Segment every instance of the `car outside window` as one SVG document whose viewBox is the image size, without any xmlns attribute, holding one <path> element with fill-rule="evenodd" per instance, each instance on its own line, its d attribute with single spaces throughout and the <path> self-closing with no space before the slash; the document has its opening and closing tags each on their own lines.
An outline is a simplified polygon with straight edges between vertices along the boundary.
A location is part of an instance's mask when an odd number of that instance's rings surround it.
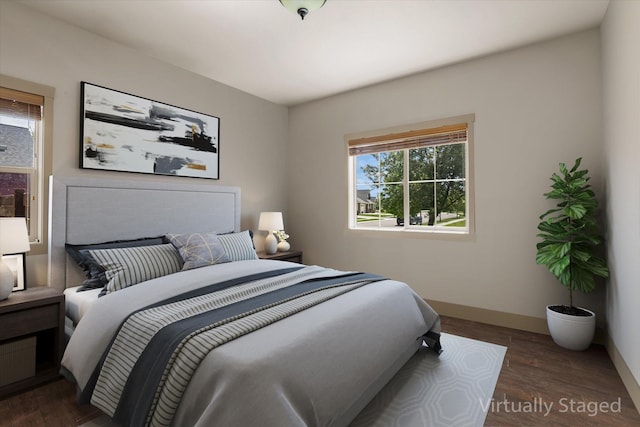
<svg viewBox="0 0 640 427">
<path fill-rule="evenodd" d="M 380 136 L 372 136 L 348 139 L 350 172 L 350 209 L 349 228 L 354 229 L 392 231 L 407 231 L 469 234 L 471 219 L 469 166 L 473 116 L 463 116 L 461 122 L 430 127 L 421 127 L 416 130 L 389 133 L 381 132 Z"/>
</svg>

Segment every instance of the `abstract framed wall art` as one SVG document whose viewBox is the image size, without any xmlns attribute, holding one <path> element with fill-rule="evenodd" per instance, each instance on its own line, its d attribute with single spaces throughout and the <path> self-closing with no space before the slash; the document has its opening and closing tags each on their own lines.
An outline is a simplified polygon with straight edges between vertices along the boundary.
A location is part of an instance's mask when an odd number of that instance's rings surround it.
<svg viewBox="0 0 640 427">
<path fill-rule="evenodd" d="M 81 82 L 81 144 L 80 167 L 86 169 L 92 169 L 219 179 L 219 118 L 166 104 L 88 83 Z"/>
</svg>

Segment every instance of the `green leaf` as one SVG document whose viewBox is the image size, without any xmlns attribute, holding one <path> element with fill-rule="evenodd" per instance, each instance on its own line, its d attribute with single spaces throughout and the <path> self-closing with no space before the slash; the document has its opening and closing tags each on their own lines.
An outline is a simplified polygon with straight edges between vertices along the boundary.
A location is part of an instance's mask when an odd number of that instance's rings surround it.
<svg viewBox="0 0 640 427">
<path fill-rule="evenodd" d="M 568 287 L 570 286 L 570 279 L 571 277 L 569 269 L 565 269 L 559 276 L 556 276 L 560 283 L 565 286 Z"/>
<path fill-rule="evenodd" d="M 540 231 L 548 233 L 552 235 L 557 236 L 563 233 L 567 229 L 562 222 L 553 222 L 553 220 L 547 220 L 539 223 L 538 228 Z"/>
<path fill-rule="evenodd" d="M 558 208 L 554 208 L 547 211 L 538 218 L 541 220 L 542 220 L 549 215 L 550 215 L 557 212 L 561 211 L 563 209 Z"/>
<path fill-rule="evenodd" d="M 565 163 L 559 163 L 559 168 L 561 172 L 565 177 L 568 173 Z"/>
<path fill-rule="evenodd" d="M 572 246 L 572 243 L 570 242 L 565 242 L 564 244 L 560 245 L 559 246 L 558 251 L 558 255 L 559 257 L 563 257 L 567 255 L 570 251 Z"/>
<path fill-rule="evenodd" d="M 582 204 L 571 204 L 573 205 L 568 205 L 563 209 L 563 213 L 572 219 L 580 219 L 586 214 L 587 210 Z"/>
<path fill-rule="evenodd" d="M 591 258 L 591 254 L 588 252 L 583 250 L 575 249 L 572 252 L 572 257 L 580 261 L 586 262 Z"/>
<path fill-rule="evenodd" d="M 584 178 L 578 178 L 575 176 L 574 176 L 571 183 L 571 187 L 575 189 L 576 188 L 580 188 L 582 191 L 582 187 L 586 185 L 588 180 Z"/>
<path fill-rule="evenodd" d="M 571 283 L 572 289 L 580 291 L 586 293 L 592 292 L 596 287 L 596 283 L 594 278 L 592 274 L 588 271 L 584 269 L 580 268 L 573 268 L 572 273 Z"/>
<path fill-rule="evenodd" d="M 573 167 L 571 170 L 571 173 L 575 172 L 579 167 L 581 163 L 582 159 L 581 157 L 579 158 L 577 158 Z"/>
<path fill-rule="evenodd" d="M 588 170 L 580 170 L 582 171 L 578 171 L 573 174 L 574 178 L 580 178 L 584 177 L 588 174 Z M 586 177 L 587 182 L 589 179 L 589 177 Z"/>
<path fill-rule="evenodd" d="M 565 192 L 564 189 L 555 189 L 551 191 L 544 194 L 544 196 L 548 199 L 558 199 L 562 198 Z"/>
<path fill-rule="evenodd" d="M 609 275 L 609 270 L 606 266 L 604 260 L 599 259 L 593 261 L 589 263 L 586 269 L 591 273 L 600 277 L 607 278 Z"/>
<path fill-rule="evenodd" d="M 537 252 L 536 259 L 538 264 L 549 264 L 557 258 L 554 253 L 552 249 L 552 243 L 547 245 L 539 248 Z"/>
<path fill-rule="evenodd" d="M 550 271 L 554 276 L 559 277 L 564 271 L 568 269 L 570 262 L 570 257 L 565 257 L 559 258 L 554 259 L 547 265 Z"/>
</svg>

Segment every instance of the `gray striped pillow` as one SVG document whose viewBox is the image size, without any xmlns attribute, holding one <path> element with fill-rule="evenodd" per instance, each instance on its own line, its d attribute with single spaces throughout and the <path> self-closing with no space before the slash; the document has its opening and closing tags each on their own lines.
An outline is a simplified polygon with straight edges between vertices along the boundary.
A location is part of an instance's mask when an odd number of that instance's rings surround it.
<svg viewBox="0 0 640 427">
<path fill-rule="evenodd" d="M 232 261 L 251 260 L 258 259 L 249 230 L 247 230 L 237 233 L 221 234 L 217 236 L 220 243 L 224 248 L 228 258 Z"/>
<path fill-rule="evenodd" d="M 171 244 L 158 245 L 137 247 L 91 250 L 87 251 L 104 270 L 108 281 L 100 295 L 107 294 L 136 284 L 144 281 L 181 271 L 182 261 L 176 248 Z"/>
</svg>

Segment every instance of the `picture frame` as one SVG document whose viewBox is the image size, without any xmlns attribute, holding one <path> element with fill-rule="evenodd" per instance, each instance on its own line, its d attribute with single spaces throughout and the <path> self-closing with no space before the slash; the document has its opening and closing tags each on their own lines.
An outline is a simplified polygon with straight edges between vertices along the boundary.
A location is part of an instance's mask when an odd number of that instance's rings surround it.
<svg viewBox="0 0 640 427">
<path fill-rule="evenodd" d="M 26 269 L 25 256 L 24 252 L 19 254 L 9 254 L 2 256 L 2 260 L 9 268 L 13 272 L 14 276 L 14 285 L 12 291 L 13 292 L 26 290 Z"/>
<path fill-rule="evenodd" d="M 81 82 L 80 153 L 80 168 L 87 169 L 195 177 L 219 180 L 219 146 L 220 118 L 85 82 Z"/>
</svg>

